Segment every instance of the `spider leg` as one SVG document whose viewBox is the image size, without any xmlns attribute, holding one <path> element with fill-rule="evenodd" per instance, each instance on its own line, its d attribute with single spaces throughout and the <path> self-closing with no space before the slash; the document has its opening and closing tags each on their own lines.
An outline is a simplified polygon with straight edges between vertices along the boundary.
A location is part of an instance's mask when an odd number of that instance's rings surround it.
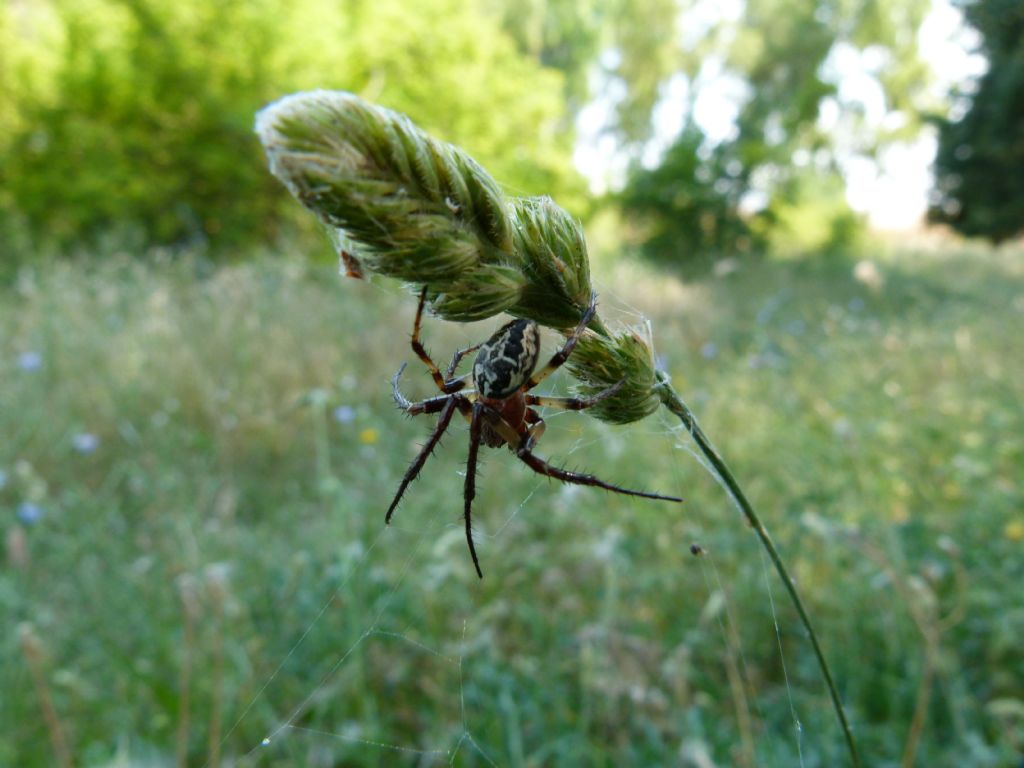
<svg viewBox="0 0 1024 768">
<path fill-rule="evenodd" d="M 412 336 L 410 342 L 413 351 L 428 368 L 435 383 L 444 394 L 451 394 L 465 387 L 467 382 L 463 379 L 459 379 L 446 381 L 439 368 L 434 362 L 420 340 L 422 318 L 427 292 L 425 287 L 421 292 L 415 317 Z"/>
<path fill-rule="evenodd" d="M 443 377 L 440 371 L 427 352 L 420 340 L 421 324 L 427 291 L 425 286 L 420 294 L 419 302 L 417 307 L 410 344 L 414 352 L 429 369 L 434 380 L 438 387 L 443 390 L 445 382 Z"/>
<path fill-rule="evenodd" d="M 413 416 L 425 413 L 431 414 L 440 412 L 448 400 L 452 398 L 448 395 L 442 395 L 429 398 L 419 402 L 411 402 L 399 390 L 398 383 L 401 375 L 407 365 L 403 363 L 392 379 L 393 396 L 398 407 L 408 415 Z"/>
<path fill-rule="evenodd" d="M 521 445 L 525 445 L 527 449 L 531 449 L 539 440 L 542 436 L 546 428 L 546 423 L 540 415 L 532 409 L 528 408 L 524 416 L 525 421 L 532 425 L 527 430 L 520 442 Z"/>
<path fill-rule="evenodd" d="M 437 424 L 430 436 L 404 475 L 397 492 L 386 513 L 385 523 L 389 524 L 392 516 L 399 502 L 410 483 L 415 479 L 439 442 L 441 437 L 449 425 L 457 407 L 459 398 L 453 397 L 445 397 L 433 399 L 435 400 L 443 399 L 447 401 L 441 409 Z"/>
<path fill-rule="evenodd" d="M 516 451 L 517 457 L 530 467 L 534 472 L 568 483 L 598 487 L 609 491 L 632 496 L 677 502 L 682 502 L 681 498 L 641 491 L 626 489 L 604 481 L 590 474 L 580 473 L 553 466 L 540 457 L 530 452 L 530 441 L 524 441 Z"/>
<path fill-rule="evenodd" d="M 475 496 L 475 480 L 478 452 L 481 440 L 482 416 L 483 405 L 478 402 L 473 404 L 470 425 L 470 439 L 464 488 L 464 517 L 466 537 L 475 569 L 479 578 L 483 578 L 472 535 L 471 518 L 472 502 Z"/>
<path fill-rule="evenodd" d="M 591 407 L 605 399 L 617 393 L 625 383 L 625 378 L 608 388 L 590 397 L 581 398 L 577 397 L 555 397 L 537 396 L 529 394 L 525 395 L 527 405 L 534 406 L 549 407 L 562 410 L 583 410 Z"/>
<path fill-rule="evenodd" d="M 526 394 L 525 399 L 527 406 L 550 407 L 563 410 L 582 410 L 589 408 L 619 391 L 626 380 L 622 379 L 614 385 L 588 398 L 564 397 L 549 397 Z M 528 449 L 532 449 L 543 435 L 546 425 L 542 417 L 530 407 L 528 407 L 524 415 L 525 422 L 533 425 L 527 429 L 526 434 L 521 442 Z"/>
<path fill-rule="evenodd" d="M 465 355 L 475 351 L 480 348 L 483 344 L 477 344 L 466 348 L 458 350 L 454 354 L 452 359 L 446 372 L 445 377 L 448 381 L 450 383 L 454 375 L 459 364 Z"/>
<path fill-rule="evenodd" d="M 596 293 L 592 293 L 590 304 L 577 327 L 567 339 L 562 349 L 555 353 L 544 367 L 532 375 L 525 387 L 526 391 L 532 389 L 564 364 L 571 354 L 577 342 L 596 312 Z"/>
</svg>

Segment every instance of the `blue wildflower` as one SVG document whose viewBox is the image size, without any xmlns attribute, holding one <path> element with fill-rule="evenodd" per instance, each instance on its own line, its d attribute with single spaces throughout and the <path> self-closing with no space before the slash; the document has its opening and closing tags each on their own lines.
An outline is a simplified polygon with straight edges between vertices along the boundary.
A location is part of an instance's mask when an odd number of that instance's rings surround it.
<svg viewBox="0 0 1024 768">
<path fill-rule="evenodd" d="M 77 452 L 84 454 L 89 454 L 94 452 L 99 446 L 99 439 L 96 435 L 89 433 L 78 433 L 72 439 L 72 445 Z"/>
<path fill-rule="evenodd" d="M 42 518 L 44 513 L 41 506 L 32 502 L 25 501 L 18 505 L 17 514 L 20 521 L 27 525 L 31 525 L 37 522 Z"/>
<path fill-rule="evenodd" d="M 341 424 L 348 424 L 355 420 L 355 410 L 350 406 L 346 405 L 342 405 L 335 408 L 333 412 L 333 416 L 336 421 Z"/>
<path fill-rule="evenodd" d="M 27 351 L 20 354 L 18 358 L 18 367 L 25 371 L 34 371 L 39 369 L 42 365 L 42 357 L 38 352 L 32 351 Z"/>
</svg>

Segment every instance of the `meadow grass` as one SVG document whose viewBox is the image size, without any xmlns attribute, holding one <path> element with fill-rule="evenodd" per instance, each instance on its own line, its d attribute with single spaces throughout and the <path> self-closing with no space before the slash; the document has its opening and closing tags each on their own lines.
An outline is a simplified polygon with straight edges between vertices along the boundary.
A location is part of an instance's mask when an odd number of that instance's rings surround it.
<svg viewBox="0 0 1024 768">
<path fill-rule="evenodd" d="M 620 484 L 685 496 L 682 508 L 542 481 L 502 450 L 484 455 L 475 515 L 484 581 L 474 575 L 459 520 L 466 433 L 454 428 L 385 531 L 383 513 L 430 420 L 402 418 L 392 405 L 388 380 L 400 363 L 410 361 L 404 386 L 410 397 L 432 395 L 432 385 L 407 346 L 415 301 L 392 284 L 344 281 L 330 268 L 271 258 L 214 269 L 199 259 L 119 256 L 94 264 L 66 261 L 23 269 L 0 293 L 0 522 L 7 542 L 0 582 L 1 765 L 54 765 L 54 725 L 43 703 L 49 699 L 76 765 L 431 765 L 569 765 L 791 765 L 840 766 L 845 749 L 807 643 L 757 542 L 671 420 L 661 415 L 618 429 L 576 413 L 554 415 L 538 452 Z M 809 605 L 867 765 L 1004 766 L 1019 758 L 1024 736 L 1024 506 L 1019 480 L 1024 461 L 1020 339 L 1024 337 L 1024 262 L 1019 251 L 938 250 L 880 256 L 874 276 L 840 260 L 753 264 L 728 275 L 683 283 L 631 264 L 597 270 L 604 317 L 651 322 L 658 356 L 765 518 Z M 437 358 L 489 334 L 494 322 L 461 326 L 430 320 L 423 335 Z"/>
</svg>

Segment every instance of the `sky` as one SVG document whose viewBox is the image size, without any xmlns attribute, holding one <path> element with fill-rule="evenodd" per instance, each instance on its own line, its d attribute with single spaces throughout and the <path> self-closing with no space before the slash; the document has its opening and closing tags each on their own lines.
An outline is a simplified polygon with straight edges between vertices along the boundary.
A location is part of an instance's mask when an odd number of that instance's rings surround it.
<svg viewBox="0 0 1024 768">
<path fill-rule="evenodd" d="M 927 128 L 915 142 L 889 146 L 876 161 L 840 151 L 840 161 L 847 183 L 847 199 L 853 209 L 867 214 L 872 227 L 883 230 L 906 230 L 920 225 L 927 207 L 927 196 L 932 180 L 930 168 L 936 151 L 935 129 Z M 935 73 L 935 96 L 942 98 L 953 89 L 984 73 L 986 64 L 983 57 L 971 52 L 979 41 L 975 32 L 964 24 L 962 14 L 946 0 L 932 0 L 932 8 L 917 34 L 922 57 Z M 577 124 L 579 139 L 574 157 L 578 169 L 587 177 L 595 194 L 621 186 L 629 162 L 614 138 L 603 129 L 611 122 L 612 105 L 617 97 L 615 82 L 595 81 L 594 90 L 602 95 L 581 111 Z M 864 53 L 844 43 L 836 46 L 824 67 L 838 87 L 838 96 L 844 103 L 860 102 L 869 121 L 878 126 L 899 117 L 888 111 L 882 90 L 871 73 L 881 66 L 870 50 Z M 696 84 L 698 94 L 694 104 L 694 120 L 713 142 L 729 139 L 735 130 L 735 120 L 747 86 L 712 62 L 706 64 Z M 684 115 L 678 106 L 689 98 L 692 83 L 680 74 L 666 84 L 663 98 L 654 111 L 654 136 L 643 151 L 642 162 L 651 167 L 679 133 Z M 696 34 L 720 21 L 738 19 L 743 11 L 743 0 L 702 0 L 687 16 L 687 34 Z M 837 101 L 826 98 L 819 113 L 819 125 L 831 132 L 842 130 Z M 759 202 L 754 194 L 750 202 L 755 208 Z"/>
<path fill-rule="evenodd" d="M 931 164 L 934 159 L 937 145 L 935 130 L 929 127 L 916 142 L 906 145 L 894 145 L 883 153 L 880 164 L 853 158 L 846 164 L 847 198 L 853 209 L 867 213 L 873 226 L 880 229 L 907 229 L 919 224 L 927 208 L 927 195 L 932 183 Z M 919 31 L 918 37 L 922 55 L 935 74 L 937 87 L 944 93 L 984 73 L 986 65 L 985 57 L 969 52 L 978 42 L 978 35 L 964 24 L 961 12 L 944 0 L 933 0 L 932 9 Z M 879 92 L 875 100 L 876 119 L 885 120 L 885 105 Z M 862 74 L 852 69 L 848 76 L 849 88 L 871 87 L 859 85 Z"/>
</svg>

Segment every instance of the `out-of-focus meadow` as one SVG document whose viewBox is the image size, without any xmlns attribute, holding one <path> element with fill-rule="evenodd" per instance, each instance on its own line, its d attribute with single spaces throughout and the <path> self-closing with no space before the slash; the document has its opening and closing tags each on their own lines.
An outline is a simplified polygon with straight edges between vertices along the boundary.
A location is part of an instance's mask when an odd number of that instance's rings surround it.
<svg viewBox="0 0 1024 768">
<path fill-rule="evenodd" d="M 913 139 L 930 117 L 947 115 L 956 95 L 937 91 L 912 41 L 928 5 L 749 0 L 737 18 L 669 0 L 575 3 L 378 3 L 10 2 L 0 7 L 0 152 L 0 436 L 0 689 L 0 765 L 544 765 L 833 766 L 847 763 L 843 741 L 807 640 L 759 544 L 675 423 L 659 415 L 617 428 L 580 414 L 552 414 L 538 453 L 623 485 L 685 496 L 681 508 L 544 481 L 502 450 L 484 453 L 474 517 L 485 580 L 475 578 L 460 522 L 467 430 L 456 424 L 387 529 L 383 512 L 431 422 L 397 413 L 387 381 L 404 361 L 409 396 L 437 393 L 407 344 L 416 299 L 394 281 L 342 279 L 310 217 L 271 179 L 251 129 L 253 113 L 271 98 L 305 87 L 345 88 L 407 113 L 438 137 L 463 145 L 516 194 L 551 194 L 585 221 L 604 316 L 649 328 L 658 359 L 727 459 L 767 523 L 807 602 L 867 766 L 1017 766 L 1024 749 L 1024 408 L 1024 251 L 960 239 L 949 230 L 880 238 L 843 201 L 844 160 Z M 1019 156 L 1008 142 L 997 198 L 969 198 L 971 157 L 1004 148 L 995 132 L 966 152 L 971 111 L 938 134 L 946 188 L 933 199 L 932 218 L 999 241 L 1011 236 Z M 635 158 L 615 192 L 597 198 L 572 166 L 575 119 L 593 98 L 607 106 L 610 149 Z M 668 81 L 708 82 L 707 61 L 745 83 L 731 136 L 712 140 Z M 836 48 L 885 50 L 889 65 L 874 72 L 893 119 L 873 125 L 828 77 Z M 463 326 L 427 318 L 423 336 L 438 358 L 487 336 L 498 320 Z M 684 114 L 678 137 L 658 149 L 652 111 Z M 1006 5 L 1004 47 L 1022 46 L 1021 26 Z M 819 115 L 837 108 L 841 125 L 828 132 Z"/>
</svg>

